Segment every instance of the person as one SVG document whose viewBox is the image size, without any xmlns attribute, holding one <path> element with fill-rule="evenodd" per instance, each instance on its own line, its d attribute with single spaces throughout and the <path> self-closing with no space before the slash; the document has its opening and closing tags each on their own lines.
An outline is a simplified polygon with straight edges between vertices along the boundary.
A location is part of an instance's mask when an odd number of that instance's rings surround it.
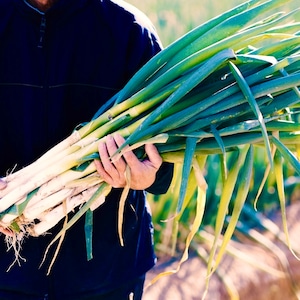
<svg viewBox="0 0 300 300">
<path fill-rule="evenodd" d="M 6 189 L 5 175 L 31 163 L 50 148 L 69 135 L 78 124 L 91 119 L 98 108 L 119 91 L 139 68 L 163 47 L 152 24 L 144 14 L 129 4 L 118 0 L 0 0 L 0 110 L 2 125 L 0 144 L 0 189 Z M 25 237 L 20 253 L 23 260 L 18 264 L 11 265 L 15 258 L 14 251 L 8 250 L 4 240 L 9 230 L 2 228 L 0 247 L 0 300 L 24 300 L 53 299 L 57 300 L 106 299 L 141 299 L 146 272 L 156 263 L 153 247 L 153 229 L 145 193 L 166 193 L 172 177 L 172 165 L 163 162 L 155 146 L 150 144 L 145 147 L 147 158 L 141 162 L 132 152 L 128 152 L 116 162 L 110 162 L 109 155 L 125 141 L 121 136 L 112 134 L 107 137 L 106 143 L 99 143 L 100 161 L 95 162 L 100 176 L 113 187 L 105 202 L 94 212 L 93 225 L 93 259 L 87 261 L 85 248 L 84 217 L 74 224 L 67 232 L 50 274 L 46 274 L 55 249 L 50 250 L 44 263 L 40 266 L 45 250 L 60 227 L 60 223 L 47 234 L 39 237 Z M 130 169 L 132 178 L 124 215 L 124 246 L 120 245 L 117 229 L 118 204 L 125 182 L 123 172 L 127 164 Z"/>
</svg>

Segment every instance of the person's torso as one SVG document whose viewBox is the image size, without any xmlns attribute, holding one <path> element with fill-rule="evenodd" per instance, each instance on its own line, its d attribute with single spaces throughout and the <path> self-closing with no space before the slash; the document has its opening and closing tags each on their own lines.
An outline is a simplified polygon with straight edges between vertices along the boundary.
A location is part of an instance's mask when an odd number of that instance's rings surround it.
<svg viewBox="0 0 300 300">
<path fill-rule="evenodd" d="M 11 0 L 12 4 L 8 4 L 7 13 L 0 9 L 0 107 L 2 124 L 9 129 L 1 132 L 0 148 L 6 160 L 0 160 L 0 176 L 14 168 L 16 164 L 21 167 L 35 159 L 49 148 L 71 133 L 74 128 L 82 122 L 89 121 L 100 106 L 104 103 L 122 87 L 133 73 L 150 56 L 149 45 L 137 40 L 139 26 L 134 27 L 130 22 L 131 16 L 123 13 L 117 6 L 107 1 L 102 2 L 96 0 L 82 1 L 73 1 L 63 0 L 58 2 L 58 9 L 54 8 L 44 15 L 31 9 L 24 4 L 22 0 Z"/>
<path fill-rule="evenodd" d="M 150 34 L 147 30 L 134 22 L 133 16 L 113 2 L 93 0 L 61 0 L 45 14 L 38 12 L 21 0 L 4 0 L 0 4 L 0 110 L 3 127 L 0 142 L 1 155 L 0 166 L 0 177 L 15 167 L 22 167 L 30 163 L 47 150 L 72 132 L 76 125 L 90 120 L 99 107 L 119 90 L 136 70 L 159 49 L 159 41 L 149 39 Z M 5 276 L 4 274 L 11 261 L 7 261 L 8 256 L 4 253 L 6 247 L 1 238 L 0 253 L 0 290 L 4 285 L 9 289 L 14 288 L 13 281 L 18 279 L 19 289 L 31 291 L 37 283 L 36 295 L 51 288 L 59 291 L 64 285 L 67 291 L 74 291 L 112 288 L 112 281 L 124 280 L 128 267 L 139 263 L 128 276 L 141 275 L 134 273 L 145 272 L 153 263 L 149 228 L 151 221 L 146 210 L 143 192 L 134 192 L 131 199 L 136 210 L 132 210 L 128 204 L 128 215 L 125 226 L 128 230 L 128 243 L 125 248 L 115 247 L 118 237 L 116 232 L 117 200 L 120 191 L 115 191 L 108 202 L 95 213 L 94 259 L 87 263 L 85 255 L 84 221 L 82 220 L 68 234 L 53 269 L 53 275 L 45 281 L 45 269 L 37 270 L 46 246 L 52 237 L 25 240 L 22 255 L 27 261 L 21 263 L 22 267 L 15 266 Z M 13 255 L 9 253 L 9 259 L 13 259 Z M 98 268 L 98 278 L 94 278 Z M 97 239 L 97 233 L 102 239 Z M 145 257 L 139 257 L 144 253 Z"/>
</svg>

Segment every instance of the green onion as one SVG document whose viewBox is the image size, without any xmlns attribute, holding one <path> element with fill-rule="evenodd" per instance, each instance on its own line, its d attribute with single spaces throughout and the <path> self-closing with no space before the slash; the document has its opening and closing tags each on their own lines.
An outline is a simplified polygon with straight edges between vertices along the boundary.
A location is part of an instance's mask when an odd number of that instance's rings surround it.
<svg viewBox="0 0 300 300">
<path fill-rule="evenodd" d="M 244 3 L 197 27 L 160 52 L 141 68 L 118 93 L 96 112 L 93 119 L 76 127 L 73 133 L 30 165 L 5 177 L 8 187 L 0 192 L 0 226 L 11 229 L 19 239 L 28 234 L 38 236 L 48 231 L 64 217 L 66 222 L 49 247 L 57 240 L 62 240 L 66 231 L 86 213 L 87 258 L 92 259 L 92 211 L 102 204 L 112 187 L 101 181 L 92 163 L 94 159 L 98 159 L 97 146 L 99 141 L 105 141 L 107 135 L 116 132 L 124 136 L 127 142 L 114 154 L 114 159 L 123 153 L 125 146 L 135 149 L 147 143 L 155 143 L 164 161 L 183 165 L 175 221 L 179 222 L 185 208 L 190 205 L 191 191 L 198 190 L 196 217 L 186 244 L 183 261 L 187 258 L 187 250 L 205 214 L 203 210 L 208 189 L 203 176 L 204 162 L 209 155 L 220 153 L 223 157 L 223 176 L 225 184 L 217 218 L 216 237 L 220 233 L 224 223 L 228 203 L 238 182 L 237 177 L 242 171 L 246 179 L 238 192 L 239 202 L 228 230 L 228 238 L 235 225 L 248 188 L 248 181 L 252 164 L 252 154 L 247 154 L 250 147 L 265 147 L 271 169 L 274 161 L 274 149 L 299 172 L 299 143 L 300 84 L 299 19 L 299 10 L 288 13 L 272 13 L 272 10 L 286 4 L 286 0 L 252 1 Z M 131 176 L 128 169 L 127 177 L 128 185 L 125 189 L 120 202 L 118 230 L 121 246 L 124 242 L 122 235 L 123 211 Z M 229 151 L 242 154 L 233 168 L 226 165 L 226 155 Z M 218 244 L 215 240 L 209 263 L 209 272 L 214 270 L 213 260 Z M 78 206 L 78 211 L 69 221 L 68 212 Z M 285 193 L 280 189 L 281 199 Z M 278 185 L 282 181 L 278 174 Z M 284 203 L 282 199 L 282 209 L 284 214 Z M 244 158 L 247 162 L 243 168 Z"/>
</svg>

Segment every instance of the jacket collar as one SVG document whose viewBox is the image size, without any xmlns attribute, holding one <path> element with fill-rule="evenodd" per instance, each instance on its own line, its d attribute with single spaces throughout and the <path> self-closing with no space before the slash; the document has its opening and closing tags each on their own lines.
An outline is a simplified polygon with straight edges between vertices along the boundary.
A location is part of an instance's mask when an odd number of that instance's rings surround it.
<svg viewBox="0 0 300 300">
<path fill-rule="evenodd" d="M 39 15 L 39 16 L 44 15 L 54 15 L 57 17 L 65 16 L 71 14 L 81 8 L 89 2 L 89 0 L 59 0 L 49 9 L 45 12 L 43 12 L 31 5 L 28 1 L 24 0 L 13 0 L 15 5 L 16 6 L 18 10 L 20 10 L 22 14 L 25 14 L 30 16 Z"/>
</svg>

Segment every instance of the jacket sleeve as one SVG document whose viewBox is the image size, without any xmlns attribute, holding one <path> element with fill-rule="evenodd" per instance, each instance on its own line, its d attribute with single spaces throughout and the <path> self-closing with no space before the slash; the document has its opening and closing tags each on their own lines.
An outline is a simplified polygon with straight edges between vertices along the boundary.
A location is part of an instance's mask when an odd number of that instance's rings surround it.
<svg viewBox="0 0 300 300">
<path fill-rule="evenodd" d="M 128 38 L 128 47 L 126 56 L 127 70 L 127 77 L 131 78 L 135 72 L 136 72 L 150 59 L 162 49 L 162 44 L 158 35 L 154 27 L 147 17 L 143 15 L 141 15 L 145 17 L 143 18 L 140 16 L 135 15 L 136 20 L 132 24 L 131 30 L 130 30 Z"/>
<path fill-rule="evenodd" d="M 145 190 L 148 192 L 155 195 L 162 194 L 166 193 L 171 183 L 173 176 L 174 165 L 170 163 L 164 162 L 161 166 L 156 175 L 156 179 L 154 183 L 148 188 Z"/>
</svg>

